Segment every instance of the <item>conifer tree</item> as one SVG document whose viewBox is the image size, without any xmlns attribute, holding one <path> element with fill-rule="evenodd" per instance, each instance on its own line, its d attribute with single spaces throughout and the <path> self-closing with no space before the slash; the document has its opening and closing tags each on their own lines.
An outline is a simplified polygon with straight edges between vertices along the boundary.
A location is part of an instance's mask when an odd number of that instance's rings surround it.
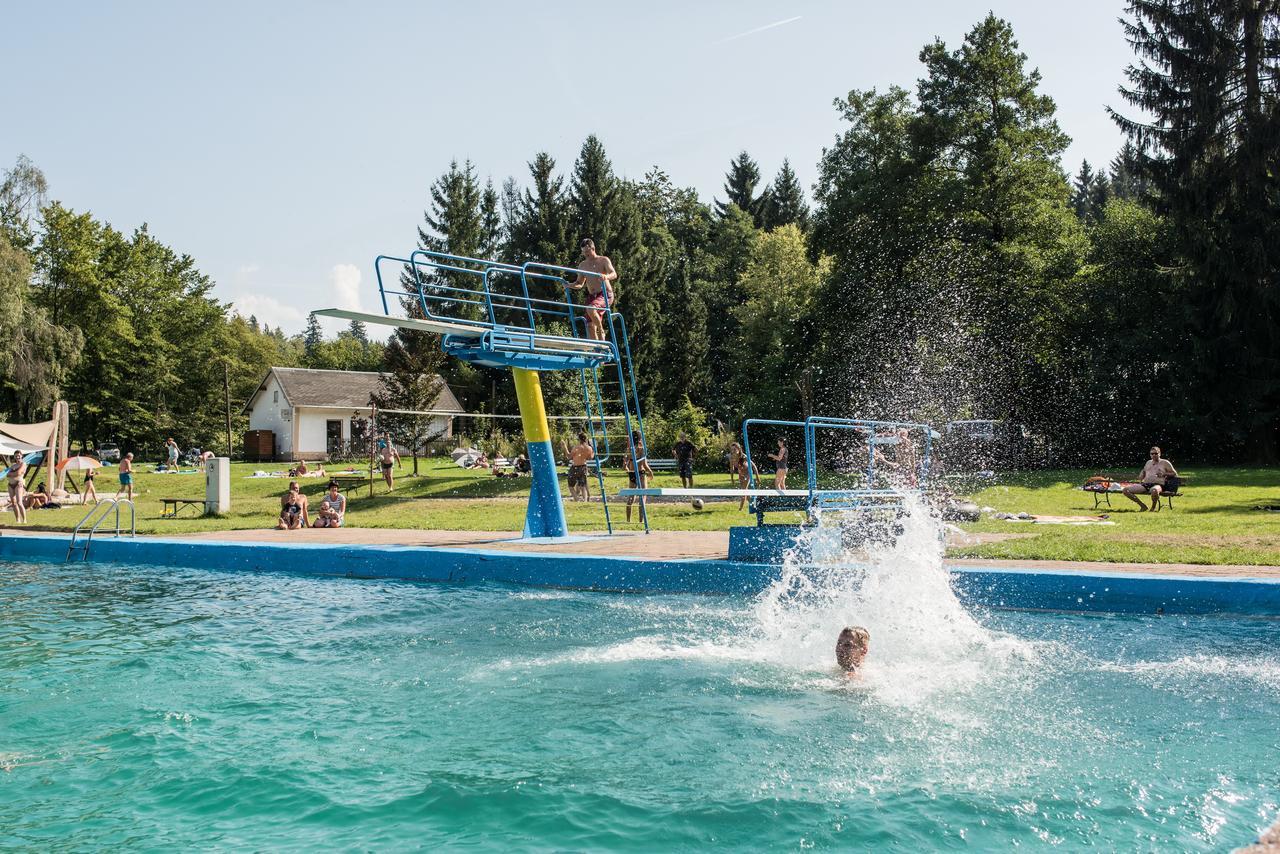
<svg viewBox="0 0 1280 854">
<path fill-rule="evenodd" d="M 570 256 L 572 240 L 569 236 L 569 200 L 565 194 L 563 178 L 557 175 L 555 161 L 547 152 L 539 152 L 528 165 L 533 187 L 513 197 L 509 203 L 508 224 L 509 253 L 512 261 L 538 260 L 547 263 L 563 265 L 573 260 Z"/>
<path fill-rule="evenodd" d="M 1280 4 L 1274 0 L 1192 3 L 1169 0 L 1131 0 L 1125 32 L 1139 59 L 1126 70 L 1129 85 L 1121 90 L 1123 97 L 1152 120 L 1129 118 L 1112 110 L 1113 117 L 1138 148 L 1138 171 L 1150 181 L 1157 210 L 1172 219 L 1189 287 L 1184 324 L 1191 346 L 1176 353 L 1183 365 L 1171 375 L 1172 385 L 1187 399 L 1199 400 L 1204 417 L 1186 428 L 1194 434 L 1214 433 L 1265 462 L 1280 456 L 1280 352 L 1275 320 L 1280 314 L 1280 94 L 1280 38 Z"/>
<path fill-rule="evenodd" d="M 362 321 L 356 320 L 351 320 L 347 329 L 346 334 L 355 340 L 366 346 L 370 343 L 367 332 L 366 326 Z"/>
<path fill-rule="evenodd" d="M 1079 171 L 1073 181 L 1073 188 L 1071 200 L 1072 207 L 1077 217 L 1083 221 L 1088 220 L 1095 181 L 1095 174 L 1086 158 L 1082 163 Z"/>
<path fill-rule="evenodd" d="M 768 190 L 756 196 L 755 191 L 761 177 L 758 165 L 744 149 L 731 163 L 724 186 L 726 202 L 715 201 L 716 211 L 720 217 L 727 216 L 729 205 L 734 205 L 751 216 L 754 225 L 758 228 L 763 226 L 766 211 L 770 202 Z"/>
<path fill-rule="evenodd" d="M 799 181 L 788 161 L 784 159 L 782 166 L 767 195 L 767 202 L 764 219 L 765 228 L 772 229 L 789 224 L 795 224 L 803 233 L 808 231 L 810 213 Z"/>
<path fill-rule="evenodd" d="M 309 366 L 314 366 L 318 361 L 320 357 L 319 351 L 323 343 L 323 332 L 316 315 L 313 311 L 308 317 L 303 337 L 305 357 Z"/>
<path fill-rule="evenodd" d="M 1120 151 L 1110 164 L 1110 182 L 1113 195 L 1119 198 L 1137 201 L 1146 201 L 1150 193 L 1149 183 L 1144 174 L 1137 149 L 1130 140 L 1126 140 Z"/>
</svg>

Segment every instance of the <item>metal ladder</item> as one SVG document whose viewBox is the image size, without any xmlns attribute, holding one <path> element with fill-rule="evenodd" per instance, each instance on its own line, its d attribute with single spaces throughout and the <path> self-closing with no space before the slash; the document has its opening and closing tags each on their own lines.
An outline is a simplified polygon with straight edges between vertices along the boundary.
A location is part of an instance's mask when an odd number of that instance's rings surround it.
<svg viewBox="0 0 1280 854">
<path fill-rule="evenodd" d="M 120 518 L 120 505 L 127 505 L 129 510 L 129 528 L 128 535 L 133 538 L 136 534 L 135 523 L 135 507 L 132 500 L 121 498 L 105 498 L 99 500 L 79 522 L 74 530 L 68 549 L 66 560 L 70 561 L 74 553 L 80 549 L 80 560 L 87 560 L 93 536 L 114 509 L 115 513 L 114 536 L 121 537 Z M 92 524 L 82 542 L 79 538 L 83 530 L 92 520 Z"/>
</svg>

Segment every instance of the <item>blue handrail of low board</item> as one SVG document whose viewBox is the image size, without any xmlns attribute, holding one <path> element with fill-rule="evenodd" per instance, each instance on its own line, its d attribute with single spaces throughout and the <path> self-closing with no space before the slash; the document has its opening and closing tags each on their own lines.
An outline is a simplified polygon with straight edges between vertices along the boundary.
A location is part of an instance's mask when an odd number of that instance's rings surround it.
<svg viewBox="0 0 1280 854">
<path fill-rule="evenodd" d="M 808 498 L 810 509 L 819 503 L 817 483 L 816 434 L 818 428 L 845 429 L 869 433 L 873 436 L 879 430 L 923 430 L 925 439 L 918 481 L 923 484 L 928 476 L 931 455 L 932 429 L 929 425 L 921 423 L 842 418 L 823 416 L 811 416 L 802 421 L 794 421 L 771 419 L 747 419 L 742 424 L 744 454 L 750 462 L 749 427 L 753 425 L 769 425 L 779 427 L 799 427 L 804 429 Z M 875 454 L 873 446 L 868 455 L 867 488 L 862 490 L 830 490 L 830 497 L 878 497 L 894 494 L 895 490 L 876 490 L 871 487 L 875 472 Z M 753 489 L 757 487 L 754 466 L 748 464 L 749 485 Z"/>
</svg>

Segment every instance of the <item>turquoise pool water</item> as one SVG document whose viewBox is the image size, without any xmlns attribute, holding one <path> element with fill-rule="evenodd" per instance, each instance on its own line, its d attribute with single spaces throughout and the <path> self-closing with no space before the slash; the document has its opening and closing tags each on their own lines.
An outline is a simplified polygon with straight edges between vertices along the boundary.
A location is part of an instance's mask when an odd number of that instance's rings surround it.
<svg viewBox="0 0 1280 854">
<path fill-rule="evenodd" d="M 260 849 L 471 847 L 494 850 L 853 848 L 893 849 L 1047 847 L 1134 850 L 1220 850 L 1247 842 L 1277 814 L 1280 725 L 1280 625 L 1266 621 L 962 612 L 948 596 L 940 572 L 862 577 L 856 587 L 791 580 L 757 599 L 625 596 L 478 586 L 461 587 L 137 567 L 0 563 L 0 823 L 7 845 L 41 850 L 202 847 Z M 833 626 L 860 621 L 872 629 L 872 655 L 863 681 L 843 681 L 830 666 Z"/>
</svg>

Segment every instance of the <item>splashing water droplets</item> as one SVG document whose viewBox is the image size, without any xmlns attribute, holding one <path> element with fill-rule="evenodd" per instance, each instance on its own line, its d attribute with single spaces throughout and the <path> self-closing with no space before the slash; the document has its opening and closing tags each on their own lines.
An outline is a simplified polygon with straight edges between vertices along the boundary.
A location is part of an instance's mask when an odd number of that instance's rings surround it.
<svg viewBox="0 0 1280 854">
<path fill-rule="evenodd" d="M 940 691 L 964 690 L 1004 669 L 1011 660 L 1035 657 L 1030 643 L 985 628 L 957 600 L 942 561 L 941 522 L 920 499 L 912 499 L 897 536 L 855 553 L 843 544 L 864 531 L 869 519 L 856 512 L 826 513 L 818 526 L 804 530 L 785 560 L 782 577 L 755 601 L 751 644 L 763 659 L 777 665 L 834 673 L 834 649 L 837 636 L 844 626 L 864 625 L 871 633 L 870 653 L 863 669 L 864 682 L 884 701 L 911 706 Z"/>
</svg>

